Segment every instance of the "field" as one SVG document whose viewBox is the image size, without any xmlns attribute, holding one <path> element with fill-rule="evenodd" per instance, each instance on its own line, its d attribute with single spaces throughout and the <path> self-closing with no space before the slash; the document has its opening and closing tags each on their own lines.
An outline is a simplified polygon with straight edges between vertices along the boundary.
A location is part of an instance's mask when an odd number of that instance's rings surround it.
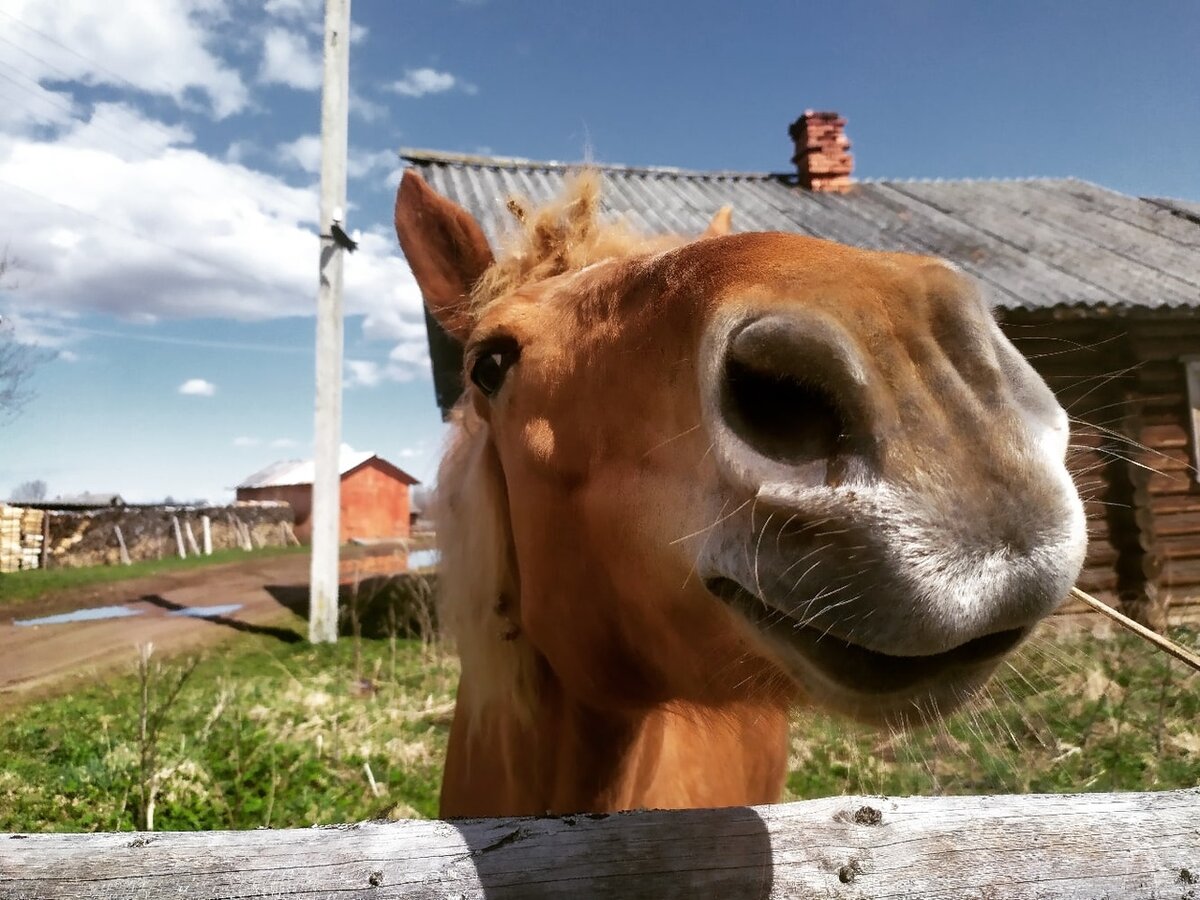
<svg viewBox="0 0 1200 900">
<path fill-rule="evenodd" d="M 36 569 L 4 574 L 0 579 L 0 605 L 34 600 L 63 591 L 93 587 L 146 576 L 266 557 L 307 552 L 307 547 L 271 547 L 249 551 L 237 549 L 219 550 L 208 556 L 189 556 L 186 560 L 175 557 L 135 562 L 127 566 L 91 566 L 75 568 Z"/>
<path fill-rule="evenodd" d="M 152 824 L 156 830 L 302 826 L 383 817 L 434 816 L 456 674 L 455 658 L 437 645 L 392 636 L 359 622 L 350 626 L 351 635 L 332 647 L 290 643 L 261 635 L 241 635 L 197 660 L 131 657 L 127 673 L 70 696 L 46 700 L 0 716 L 0 831 L 119 830 Z M 906 734 L 879 734 L 807 714 L 796 718 L 786 799 L 853 793 L 926 794 L 1162 789 L 1200 784 L 1200 678 L 1130 637 L 1046 631 L 1020 652 L 991 685 L 988 698 L 941 726 Z M 1172 636 L 1195 647 L 1198 633 L 1179 629 Z"/>
</svg>

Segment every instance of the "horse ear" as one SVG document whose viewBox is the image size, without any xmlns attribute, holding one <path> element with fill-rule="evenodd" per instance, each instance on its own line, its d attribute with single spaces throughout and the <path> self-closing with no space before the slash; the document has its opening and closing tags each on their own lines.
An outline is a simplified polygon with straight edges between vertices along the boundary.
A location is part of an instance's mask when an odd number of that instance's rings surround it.
<svg viewBox="0 0 1200 900">
<path fill-rule="evenodd" d="M 467 339 L 473 327 L 469 298 L 472 287 L 494 260 L 484 233 L 476 221 L 466 210 L 435 192 L 418 173 L 410 169 L 404 172 L 398 191 L 395 208 L 395 225 L 400 245 L 419 286 L 429 311 L 447 333 L 461 343 Z"/>
<path fill-rule="evenodd" d="M 701 238 L 717 237 L 727 235 L 731 232 L 732 224 L 732 207 L 728 205 L 722 207 L 715 213 L 706 230 L 701 236 Z"/>
</svg>

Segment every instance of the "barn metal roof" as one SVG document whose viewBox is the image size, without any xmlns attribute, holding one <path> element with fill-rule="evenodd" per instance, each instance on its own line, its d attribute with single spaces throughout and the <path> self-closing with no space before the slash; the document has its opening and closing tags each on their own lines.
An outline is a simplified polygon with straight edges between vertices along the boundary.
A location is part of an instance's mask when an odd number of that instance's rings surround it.
<svg viewBox="0 0 1200 900">
<path fill-rule="evenodd" d="M 1001 309 L 1035 311 L 1066 307 L 1097 307 L 1115 310 L 1200 308 L 1200 215 L 1200 205 L 1183 201 L 1138 199 L 1077 179 L 1050 179 L 858 182 L 847 194 L 815 193 L 797 188 L 790 176 L 766 173 L 688 171 L 680 169 L 595 165 L 605 175 L 604 211 L 648 233 L 700 233 L 721 205 L 733 205 L 735 231 L 793 231 L 866 248 L 906 251 L 939 256 L 955 262 L 979 281 L 991 301 Z M 516 193 L 538 203 L 553 198 L 576 165 L 500 157 L 483 157 L 404 149 L 401 154 L 434 188 L 470 210 L 494 242 L 509 224 L 505 200 Z"/>
<path fill-rule="evenodd" d="M 313 459 L 307 460 L 287 460 L 276 462 L 255 473 L 239 484 L 237 488 L 258 488 L 303 485 L 310 485 L 314 482 L 315 465 Z M 372 451 L 355 452 L 343 446 L 339 459 L 339 474 L 343 476 L 376 456 Z"/>
<path fill-rule="evenodd" d="M 1144 198 L 1149 202 L 1170 210 L 1176 215 L 1200 224 L 1200 202 L 1195 202 L 1172 198 Z"/>
<path fill-rule="evenodd" d="M 999 309 L 1033 314 L 1182 311 L 1200 309 L 1200 204 L 1171 199 L 1130 197 L 1078 179 L 860 181 L 846 194 L 815 193 L 798 188 L 794 176 L 769 173 L 688 171 L 683 169 L 592 164 L 604 174 L 603 214 L 624 220 L 645 233 L 699 234 L 722 205 L 733 205 L 735 231 L 792 231 L 866 248 L 915 252 L 950 259 L 976 278 L 988 300 Z M 471 211 L 495 246 L 510 223 L 505 201 L 515 193 L 539 204 L 555 196 L 577 164 L 406 149 L 400 153 L 433 187 Z M 462 349 L 426 314 L 436 396 L 444 417 L 461 394 Z"/>
</svg>

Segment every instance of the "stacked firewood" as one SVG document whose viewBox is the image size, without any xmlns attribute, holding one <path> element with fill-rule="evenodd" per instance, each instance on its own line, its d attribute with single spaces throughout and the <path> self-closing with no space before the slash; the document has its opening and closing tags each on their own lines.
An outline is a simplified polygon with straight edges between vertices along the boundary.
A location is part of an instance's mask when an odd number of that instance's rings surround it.
<svg viewBox="0 0 1200 900">
<path fill-rule="evenodd" d="M 39 568 L 42 551 L 44 511 L 0 504 L 0 573 Z"/>
</svg>

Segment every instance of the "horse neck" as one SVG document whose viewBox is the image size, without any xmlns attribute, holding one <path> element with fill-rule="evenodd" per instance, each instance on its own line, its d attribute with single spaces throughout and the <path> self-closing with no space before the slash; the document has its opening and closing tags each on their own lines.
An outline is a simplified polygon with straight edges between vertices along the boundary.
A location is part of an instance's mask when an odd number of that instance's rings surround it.
<svg viewBox="0 0 1200 900">
<path fill-rule="evenodd" d="M 614 712 L 590 708 L 565 695 L 551 674 L 545 680 L 530 718 L 525 721 L 500 706 L 485 710 L 478 721 L 469 723 L 461 700 L 471 685 L 460 684 L 460 703 L 451 733 L 442 798 L 442 816 L 469 816 L 619 811 L 624 809 L 717 807 L 777 802 L 787 770 L 787 706 L 777 697 L 761 696 L 726 701 L 718 706 L 673 702 L 635 711 Z"/>
</svg>

